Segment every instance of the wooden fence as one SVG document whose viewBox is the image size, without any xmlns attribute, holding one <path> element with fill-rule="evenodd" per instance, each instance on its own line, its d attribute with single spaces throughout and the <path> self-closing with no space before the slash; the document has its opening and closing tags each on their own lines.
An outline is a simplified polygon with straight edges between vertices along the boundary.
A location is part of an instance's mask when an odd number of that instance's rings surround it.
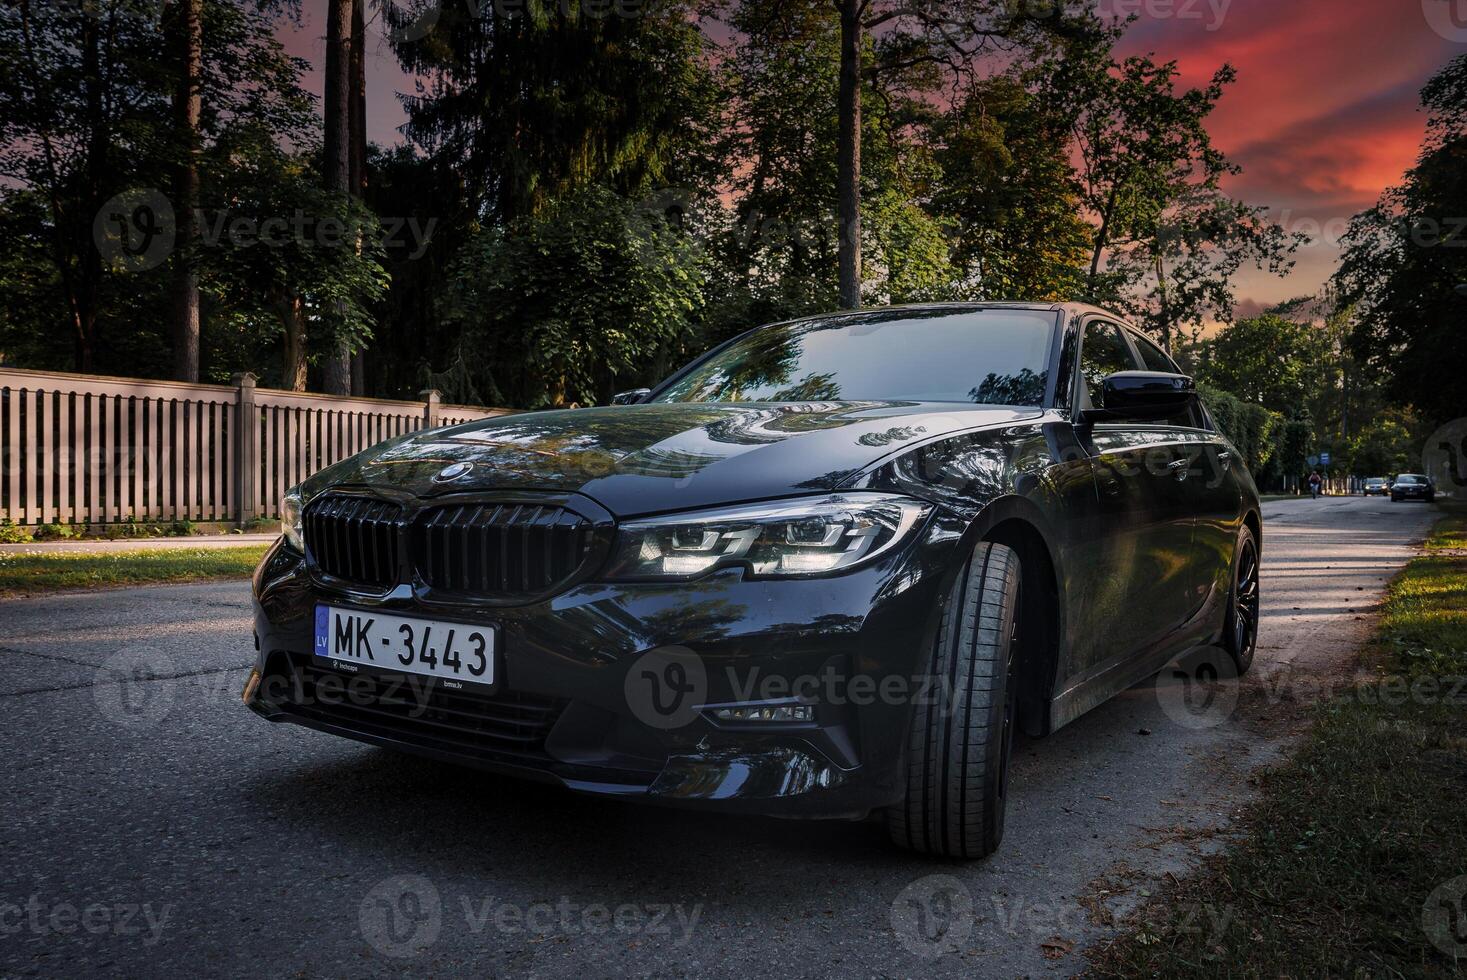
<svg viewBox="0 0 1467 980">
<path fill-rule="evenodd" d="M 390 401 L 257 389 L 253 375 L 236 375 L 231 386 L 184 384 L 0 368 L 0 517 L 17 524 L 143 522 L 183 520 L 240 522 L 278 515 L 279 501 L 288 488 L 318 470 L 385 439 L 424 428 L 507 414 L 507 410 L 441 404 L 437 391 L 423 391 L 423 401 Z"/>
</svg>

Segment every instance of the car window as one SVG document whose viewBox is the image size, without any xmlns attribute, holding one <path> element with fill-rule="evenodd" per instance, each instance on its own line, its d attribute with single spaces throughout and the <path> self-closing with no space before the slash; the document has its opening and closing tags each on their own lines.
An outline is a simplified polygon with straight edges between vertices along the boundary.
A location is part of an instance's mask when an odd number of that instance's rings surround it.
<svg viewBox="0 0 1467 980">
<path fill-rule="evenodd" d="M 1103 408 L 1103 379 L 1110 374 L 1138 369 L 1138 365 L 1130 348 L 1117 325 L 1098 320 L 1091 320 L 1086 326 L 1081 358 L 1082 391 L 1081 396 L 1082 408 Z"/>
<path fill-rule="evenodd" d="M 1400 484 L 1419 484 L 1425 482 L 1422 477 L 1414 475 L 1402 475 L 1397 478 L 1396 482 Z"/>
<path fill-rule="evenodd" d="M 811 319 L 756 329 L 674 379 L 653 399 L 657 402 L 896 400 L 953 402 L 1039 407 L 1044 401 L 1057 314 L 1049 311 L 1007 309 L 966 311 L 898 309 Z"/>
<path fill-rule="evenodd" d="M 1141 357 L 1145 370 L 1169 373 L 1181 373 L 1176 365 L 1162 349 L 1143 335 L 1133 333 L 1132 338 L 1135 343 Z"/>
</svg>

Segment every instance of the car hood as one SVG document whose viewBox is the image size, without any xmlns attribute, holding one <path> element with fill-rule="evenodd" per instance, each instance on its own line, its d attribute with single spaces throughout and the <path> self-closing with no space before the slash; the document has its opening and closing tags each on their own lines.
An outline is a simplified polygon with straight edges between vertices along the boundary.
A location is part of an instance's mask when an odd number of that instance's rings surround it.
<svg viewBox="0 0 1467 980">
<path fill-rule="evenodd" d="M 846 401 L 811 403 L 738 403 L 662 404 L 551 411 L 502 416 L 395 439 L 325 470 L 306 483 L 306 494 L 341 485 L 388 488 L 424 497 L 480 490 L 528 490 L 582 493 L 622 517 L 839 488 L 865 467 L 910 445 L 952 431 L 1004 425 L 1040 415 L 1039 410 L 943 403 Z M 458 462 L 473 466 L 453 480 L 440 480 L 443 470 Z"/>
</svg>

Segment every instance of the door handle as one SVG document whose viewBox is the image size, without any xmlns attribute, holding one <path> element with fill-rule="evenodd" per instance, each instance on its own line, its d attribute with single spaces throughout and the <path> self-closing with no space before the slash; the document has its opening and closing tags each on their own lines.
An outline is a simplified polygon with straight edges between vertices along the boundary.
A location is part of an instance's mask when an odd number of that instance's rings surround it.
<svg viewBox="0 0 1467 980">
<path fill-rule="evenodd" d="M 1224 469 L 1229 468 L 1233 454 L 1229 451 L 1224 450 L 1218 452 L 1217 457 L 1220 463 Z"/>
<path fill-rule="evenodd" d="M 1173 461 L 1167 465 L 1167 469 L 1175 476 L 1178 481 L 1183 481 L 1188 478 L 1191 460 L 1187 458 L 1183 458 Z"/>
</svg>

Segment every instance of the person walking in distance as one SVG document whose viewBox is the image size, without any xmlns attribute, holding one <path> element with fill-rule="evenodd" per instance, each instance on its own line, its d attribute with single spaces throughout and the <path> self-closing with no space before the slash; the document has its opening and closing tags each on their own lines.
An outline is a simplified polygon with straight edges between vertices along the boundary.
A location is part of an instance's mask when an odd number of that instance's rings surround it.
<svg viewBox="0 0 1467 980">
<path fill-rule="evenodd" d="M 1311 499 L 1318 499 L 1321 491 L 1323 480 L 1318 471 L 1312 471 L 1307 481 L 1311 492 Z"/>
</svg>

